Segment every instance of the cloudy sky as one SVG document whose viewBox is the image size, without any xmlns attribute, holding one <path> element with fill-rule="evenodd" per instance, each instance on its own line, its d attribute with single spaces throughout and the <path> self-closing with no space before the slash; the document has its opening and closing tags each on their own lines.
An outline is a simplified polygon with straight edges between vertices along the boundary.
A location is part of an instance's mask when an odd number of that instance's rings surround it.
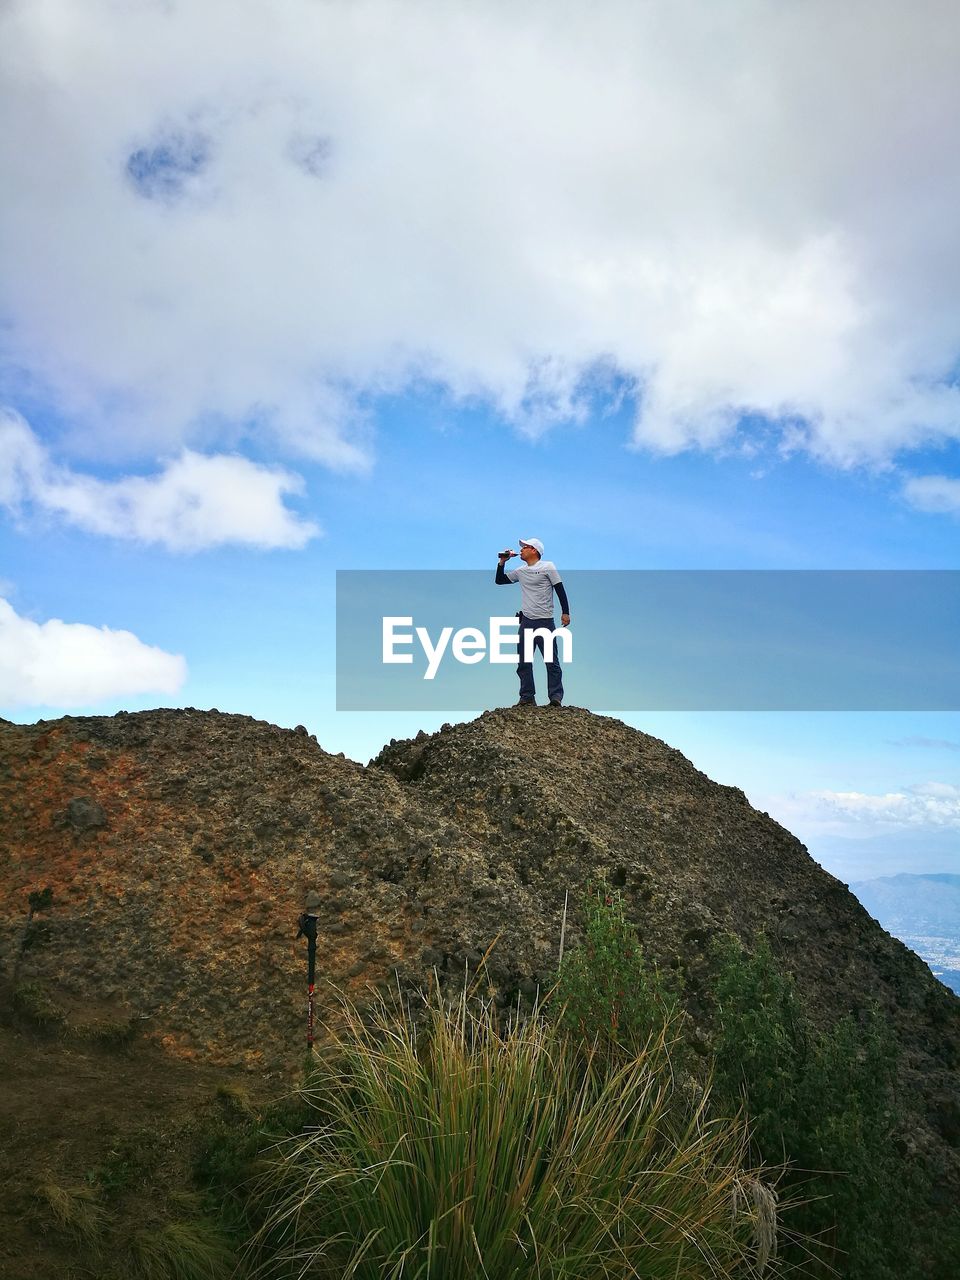
<svg viewBox="0 0 960 1280">
<path fill-rule="evenodd" d="M 561 568 L 952 569 L 960 546 L 960 141 L 960 11 L 952 0 L 900 0 L 569 3 L 201 0 L 11 0 L 0 11 L 0 180 L 0 709 L 16 721 L 164 705 L 211 706 L 311 728 L 324 746 L 365 759 L 384 741 L 437 720 L 333 710 L 333 572 L 338 568 L 483 567 L 499 547 L 536 534 Z M 783 821 L 844 879 L 893 870 L 960 870 L 960 714 L 631 715 Z"/>
</svg>

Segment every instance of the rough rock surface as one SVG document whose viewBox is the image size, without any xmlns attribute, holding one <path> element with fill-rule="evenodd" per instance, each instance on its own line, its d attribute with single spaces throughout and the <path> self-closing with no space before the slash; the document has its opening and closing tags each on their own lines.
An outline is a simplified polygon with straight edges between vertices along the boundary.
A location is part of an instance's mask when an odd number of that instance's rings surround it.
<svg viewBox="0 0 960 1280">
<path fill-rule="evenodd" d="M 458 980 L 488 952 L 487 979 L 503 1003 L 531 997 L 555 970 L 565 891 L 574 906 L 587 881 L 602 876 L 621 889 L 650 955 L 683 968 L 693 994 L 692 1012 L 710 1003 L 700 959 L 709 934 L 728 927 L 748 942 L 764 927 L 821 1023 L 880 999 L 900 1038 L 916 1115 L 904 1143 L 934 1168 L 946 1194 L 960 1191 L 960 999 L 935 979 L 920 958 L 884 931 L 841 882 L 820 868 L 797 839 L 733 788 L 717 785 L 663 741 L 588 711 L 510 708 L 387 747 L 367 767 L 323 751 L 304 729 L 290 731 L 242 716 L 186 709 L 64 719 L 20 727 L 0 720 L 0 972 L 58 982 L 62 999 L 120 999 L 148 1015 L 153 1035 L 174 1054 L 280 1073 L 298 1063 L 303 1027 L 304 949 L 294 938 L 303 894 L 312 887 L 321 893 L 318 973 L 362 1000 L 369 984 L 422 985 L 432 969 Z M 25 930 L 29 895 L 49 885 L 54 893 L 42 929 Z M 566 936 L 578 937 L 575 910 Z"/>
</svg>

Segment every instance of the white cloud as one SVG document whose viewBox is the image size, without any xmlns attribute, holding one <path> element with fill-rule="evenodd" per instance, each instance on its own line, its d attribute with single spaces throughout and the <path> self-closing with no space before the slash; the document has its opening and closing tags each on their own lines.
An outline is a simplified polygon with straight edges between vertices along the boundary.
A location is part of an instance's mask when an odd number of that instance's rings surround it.
<svg viewBox="0 0 960 1280">
<path fill-rule="evenodd" d="M 903 492 L 908 503 L 922 511 L 934 513 L 953 514 L 960 514 L 960 479 L 955 479 L 941 475 L 912 476 L 905 482 Z"/>
<path fill-rule="evenodd" d="M 186 659 L 141 642 L 132 632 L 52 619 L 40 624 L 19 615 L 7 601 L 0 598 L 0 704 L 7 706 L 86 706 L 103 699 L 153 692 L 172 694 L 179 690 L 187 676 Z"/>
<path fill-rule="evenodd" d="M 724 446 L 744 409 L 778 422 L 783 449 L 805 449 L 833 463 L 889 465 L 899 450 L 960 437 L 960 391 L 950 377 L 960 353 L 960 261 L 954 236 L 960 188 L 955 122 L 960 116 L 960 8 L 952 1 L 834 0 L 574 4 L 379 0 L 287 0 L 282 6 L 22 0 L 4 6 L 0 233 L 7 248 L 2 313 L 12 384 L 53 403 L 66 422 L 59 444 L 76 458 L 150 457 L 179 448 L 240 447 L 246 434 L 270 435 L 273 447 L 341 466 L 361 465 L 370 448 L 359 402 L 419 377 L 439 380 L 454 396 L 483 395 L 529 432 L 582 409 L 583 382 L 598 361 L 611 362 L 640 393 L 635 441 L 658 451 Z"/>
<path fill-rule="evenodd" d="M 763 805 L 777 820 L 790 829 L 801 831 L 805 838 L 826 835 L 839 835 L 861 839 L 896 831 L 925 831 L 944 829 L 960 832 L 960 785 L 931 781 L 882 794 L 818 790 L 764 798 Z"/>
<path fill-rule="evenodd" d="M 232 543 L 268 548 L 299 548 L 320 531 L 316 525 L 301 518 L 284 506 L 284 495 L 303 491 L 303 479 L 282 469 L 258 466 L 239 456 L 203 456 L 185 448 L 156 475 L 105 481 L 52 464 L 47 451 L 21 416 L 0 410 L 0 503 L 17 512 L 26 503 L 47 511 L 88 532 L 162 545 L 173 551 L 195 551 Z"/>
</svg>

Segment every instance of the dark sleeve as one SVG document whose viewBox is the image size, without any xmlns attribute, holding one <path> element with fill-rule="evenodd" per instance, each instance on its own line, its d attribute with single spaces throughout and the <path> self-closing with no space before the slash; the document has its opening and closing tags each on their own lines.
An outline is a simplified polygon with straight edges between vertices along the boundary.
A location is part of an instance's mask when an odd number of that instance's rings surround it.
<svg viewBox="0 0 960 1280">
<path fill-rule="evenodd" d="M 554 589 L 557 595 L 560 605 L 562 614 L 569 615 L 570 612 L 568 600 L 564 585 L 562 581 L 554 584 Z"/>
<path fill-rule="evenodd" d="M 504 571 L 504 565 L 498 560 L 495 583 L 499 585 L 516 585 L 513 581 L 507 577 Z"/>
</svg>

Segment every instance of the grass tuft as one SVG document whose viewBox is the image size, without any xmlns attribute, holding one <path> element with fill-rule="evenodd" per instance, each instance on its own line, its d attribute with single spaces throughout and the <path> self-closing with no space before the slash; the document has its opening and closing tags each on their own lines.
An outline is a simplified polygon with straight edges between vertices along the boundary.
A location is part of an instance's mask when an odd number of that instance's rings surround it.
<svg viewBox="0 0 960 1280">
<path fill-rule="evenodd" d="M 62 1026 L 65 1020 L 65 1011 L 52 997 L 43 983 L 36 980 L 29 980 L 18 983 L 14 989 L 12 999 L 14 1012 L 21 1018 L 39 1028 L 49 1030 Z"/>
<path fill-rule="evenodd" d="M 121 1020 L 101 1019 L 96 1021 L 79 1024 L 70 1023 L 68 1029 L 74 1039 L 109 1050 L 120 1051 L 129 1048 L 138 1034 L 139 1028 L 139 1019 L 132 1017 Z"/>
<path fill-rule="evenodd" d="M 271 1205 L 258 1242 L 272 1258 L 270 1274 L 382 1280 L 386 1277 L 595 1280 L 608 1277 L 683 1280 L 763 1275 L 775 1254 L 776 1200 L 746 1161 L 747 1135 L 739 1120 L 709 1118 L 707 1086 L 693 1102 L 660 1067 L 669 1054 L 670 1026 L 618 1061 L 597 1044 L 592 1049 L 540 1013 L 501 1025 L 492 1003 L 474 1002 L 464 994 L 452 1005 L 437 991 L 427 1000 L 426 1020 L 378 1002 L 365 1015 L 341 996 L 335 1056 L 321 1062 L 305 1093 L 316 1101 L 322 1124 L 280 1144 L 264 1181 Z"/>
<path fill-rule="evenodd" d="M 216 1086 L 215 1099 L 229 1112 L 248 1117 L 255 1115 L 255 1109 L 252 1104 L 248 1091 L 242 1086 L 232 1082 L 222 1082 Z"/>
<path fill-rule="evenodd" d="M 102 1232 L 107 1221 L 106 1211 L 98 1203 L 95 1189 L 86 1185 L 64 1186 L 52 1181 L 47 1181 L 37 1188 L 36 1196 L 50 1213 L 56 1226 L 88 1244 L 95 1242 Z"/>
<path fill-rule="evenodd" d="M 172 1221 L 154 1229 L 140 1231 L 133 1237 L 131 1248 L 136 1274 L 142 1280 L 227 1280 L 235 1271 L 236 1257 L 223 1232 L 213 1223 L 203 1219 Z"/>
</svg>

